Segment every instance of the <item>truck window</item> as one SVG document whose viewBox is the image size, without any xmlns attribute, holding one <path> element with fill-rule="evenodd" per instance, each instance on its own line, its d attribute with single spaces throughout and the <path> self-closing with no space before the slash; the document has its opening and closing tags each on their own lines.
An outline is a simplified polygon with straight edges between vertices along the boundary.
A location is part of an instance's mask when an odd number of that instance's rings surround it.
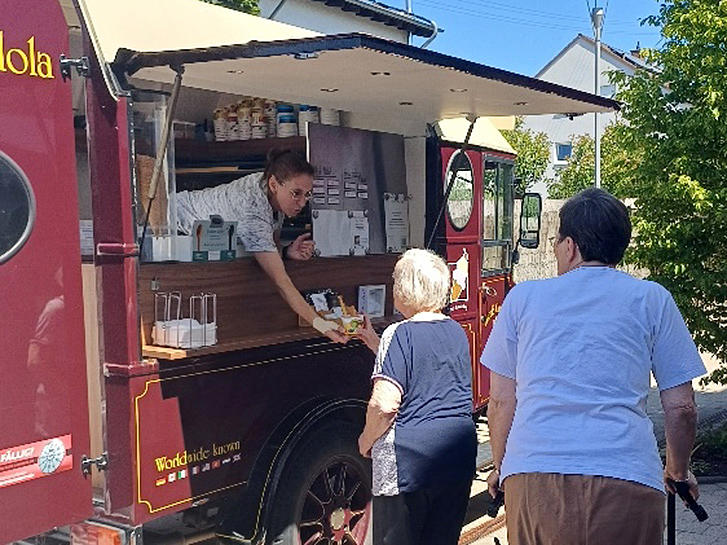
<svg viewBox="0 0 727 545">
<path fill-rule="evenodd" d="M 457 152 L 450 161 L 450 165 L 445 176 L 445 184 L 449 184 L 452 176 L 454 177 L 454 181 L 449 198 L 447 202 L 447 212 L 452 226 L 457 230 L 462 230 L 468 223 L 472 214 L 474 198 L 473 181 L 473 168 L 470 160 L 465 153 Z"/>
<path fill-rule="evenodd" d="M 20 168 L 7 156 L 0 152 L 0 263 L 7 261 L 20 249 L 27 240 L 32 230 L 35 216 L 35 201 L 32 190 L 27 178 Z"/>
<path fill-rule="evenodd" d="M 488 157 L 484 160 L 483 177 L 483 229 L 482 238 L 483 242 L 482 263 L 483 273 L 490 274 L 500 273 L 510 268 L 510 249 L 512 242 L 512 221 L 513 199 L 514 164 L 504 159 L 493 157 Z"/>
</svg>

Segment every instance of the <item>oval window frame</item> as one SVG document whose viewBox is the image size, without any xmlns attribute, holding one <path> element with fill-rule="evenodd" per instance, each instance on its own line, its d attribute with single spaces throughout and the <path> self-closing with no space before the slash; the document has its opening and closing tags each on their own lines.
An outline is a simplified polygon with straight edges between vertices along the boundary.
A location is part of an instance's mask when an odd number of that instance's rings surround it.
<svg viewBox="0 0 727 545">
<path fill-rule="evenodd" d="M 14 257 L 22 248 L 28 240 L 33 230 L 35 223 L 37 210 L 36 203 L 36 199 L 28 177 L 15 161 L 6 154 L 0 151 L 0 162 L 6 163 L 9 167 L 17 176 L 21 183 L 26 195 L 28 207 L 28 216 L 25 228 L 16 242 L 7 250 L 3 253 L 0 253 L 0 265 L 4 264 Z"/>
<path fill-rule="evenodd" d="M 456 231 L 459 232 L 464 231 L 471 222 L 475 208 L 475 193 L 474 189 L 475 183 L 475 179 L 474 164 L 466 152 L 462 150 L 458 150 L 450 157 L 445 174 L 445 184 L 449 183 L 448 182 L 451 169 L 455 161 L 462 154 L 469 164 L 472 180 L 472 191 L 470 212 L 466 220 L 459 228 L 452 219 L 449 205 L 451 200 L 447 199 L 446 208 L 447 216 L 449 225 Z"/>
</svg>

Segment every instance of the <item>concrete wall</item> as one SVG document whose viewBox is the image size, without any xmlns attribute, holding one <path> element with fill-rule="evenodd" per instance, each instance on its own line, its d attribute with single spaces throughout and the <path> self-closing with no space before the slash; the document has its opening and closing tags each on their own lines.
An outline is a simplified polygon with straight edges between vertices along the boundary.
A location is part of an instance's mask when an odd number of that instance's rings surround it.
<svg viewBox="0 0 727 545">
<path fill-rule="evenodd" d="M 533 250 L 520 248 L 520 262 L 513 267 L 513 277 L 516 283 L 530 280 L 554 277 L 558 273 L 553 248 L 559 225 L 558 213 L 565 200 L 544 199 L 543 204 L 543 213 L 541 219 L 541 229 L 540 244 L 538 248 Z M 514 221 L 519 222 L 521 204 L 522 200 L 515 200 Z"/>
<path fill-rule="evenodd" d="M 559 210 L 567 200 L 543 199 L 543 213 L 541 219 L 541 229 L 540 244 L 538 248 L 533 250 L 520 248 L 520 263 L 513 268 L 513 277 L 516 282 L 554 277 L 557 273 L 557 265 L 553 249 L 558 232 L 559 224 Z M 640 269 L 630 266 L 619 266 L 618 268 L 638 278 L 645 278 L 648 274 L 648 270 Z M 514 221 L 519 222 L 521 201 L 515 200 Z M 624 202 L 629 207 L 633 206 L 633 199 Z"/>
</svg>

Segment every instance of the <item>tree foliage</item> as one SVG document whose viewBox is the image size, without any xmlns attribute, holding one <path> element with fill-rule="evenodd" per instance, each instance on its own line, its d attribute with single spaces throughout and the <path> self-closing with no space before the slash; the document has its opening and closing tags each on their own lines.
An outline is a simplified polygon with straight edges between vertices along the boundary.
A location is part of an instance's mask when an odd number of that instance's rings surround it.
<svg viewBox="0 0 727 545">
<path fill-rule="evenodd" d="M 620 90 L 617 98 L 625 103 L 622 112 L 625 122 L 619 132 L 619 142 L 628 156 L 639 156 L 639 164 L 628 176 L 629 194 L 637 199 L 633 220 L 636 236 L 629 258 L 634 264 L 648 269 L 650 278 L 664 285 L 673 295 L 699 347 L 714 354 L 724 366 L 713 378 L 727 383 L 727 269 L 727 0 L 663 0 L 658 13 L 646 22 L 660 27 L 663 38 L 661 49 L 647 52 L 647 59 L 658 71 L 641 70 L 632 77 L 617 74 L 614 79 Z"/>
<path fill-rule="evenodd" d="M 259 15 L 260 11 L 258 0 L 201 0 L 202 2 L 213 4 L 254 15 Z"/>
<path fill-rule="evenodd" d="M 536 183 L 540 181 L 547 181 L 543 178 L 549 162 L 549 142 L 546 133 L 536 133 L 530 129 L 523 128 L 523 118 L 517 118 L 514 129 L 501 131 L 504 137 L 517 153 L 514 176 L 516 180 L 514 191 L 518 195 L 522 195 Z"/>
<path fill-rule="evenodd" d="M 619 198 L 630 197 L 630 187 L 633 171 L 637 169 L 642 159 L 641 149 L 626 149 L 622 144 L 625 128 L 623 123 L 617 122 L 611 124 L 606 127 L 601 139 L 601 187 Z M 555 178 L 548 182 L 548 197 L 558 199 L 566 199 L 585 189 L 594 185 L 595 174 L 594 153 L 595 146 L 594 139 L 589 135 L 581 135 L 574 138 L 571 156 L 567 159 L 567 164 L 564 168 L 557 172 Z"/>
</svg>

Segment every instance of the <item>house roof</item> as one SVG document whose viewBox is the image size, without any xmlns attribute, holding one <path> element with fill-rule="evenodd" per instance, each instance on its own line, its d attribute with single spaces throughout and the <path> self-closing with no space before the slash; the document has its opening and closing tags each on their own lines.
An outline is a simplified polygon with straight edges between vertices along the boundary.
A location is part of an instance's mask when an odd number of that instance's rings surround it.
<svg viewBox="0 0 727 545">
<path fill-rule="evenodd" d="M 333 7 L 338 7 L 343 10 L 399 29 L 421 37 L 429 38 L 441 29 L 437 28 L 436 24 L 425 18 L 391 6 L 372 0 L 312 0 Z"/>
<path fill-rule="evenodd" d="M 635 70 L 640 69 L 655 70 L 655 68 L 647 63 L 642 59 L 630 53 L 624 52 L 607 44 L 602 42 L 601 44 L 602 50 L 602 54 L 605 53 L 614 57 L 617 62 L 620 62 Z M 570 42 L 533 77 L 539 78 L 568 51 L 578 42 L 584 42 L 594 48 L 595 42 L 592 38 L 583 34 L 579 34 Z"/>
</svg>

